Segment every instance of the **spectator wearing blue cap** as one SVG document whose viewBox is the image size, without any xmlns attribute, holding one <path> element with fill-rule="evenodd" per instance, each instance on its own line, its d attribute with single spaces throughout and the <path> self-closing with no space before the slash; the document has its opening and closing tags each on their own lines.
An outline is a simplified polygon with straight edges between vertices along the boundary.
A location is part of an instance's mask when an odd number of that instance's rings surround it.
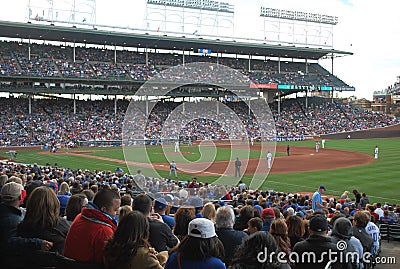
<svg viewBox="0 0 400 269">
<path fill-rule="evenodd" d="M 167 206 L 167 202 L 165 198 L 161 197 L 160 197 L 156 199 L 154 203 L 154 212 L 159 214 L 162 218 L 165 224 L 166 223 L 171 229 L 174 227 L 175 223 L 174 217 L 170 216 L 166 214 Z"/>
<path fill-rule="evenodd" d="M 321 210 L 326 207 L 323 205 L 322 196 L 322 195 L 326 189 L 324 186 L 320 186 L 317 191 L 313 194 L 312 199 L 312 208 L 315 212 L 317 210 Z"/>
</svg>

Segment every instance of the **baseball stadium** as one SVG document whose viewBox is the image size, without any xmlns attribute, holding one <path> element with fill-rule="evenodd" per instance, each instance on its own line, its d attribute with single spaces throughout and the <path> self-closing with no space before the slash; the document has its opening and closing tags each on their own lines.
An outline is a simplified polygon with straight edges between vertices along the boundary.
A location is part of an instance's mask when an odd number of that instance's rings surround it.
<svg viewBox="0 0 400 269">
<path fill-rule="evenodd" d="M 354 261 L 339 268 L 396 268 L 400 237 L 399 172 L 400 125 L 398 104 L 389 105 L 390 99 L 400 95 L 399 81 L 368 109 L 339 96 L 341 92 L 352 92 L 356 89 L 333 74 L 335 62 L 342 57 L 352 57 L 353 52 L 334 49 L 332 40 L 321 31 L 314 36 L 323 43 L 312 44 L 306 30 L 305 43 L 281 40 L 233 38 L 229 33 L 234 14 L 234 5 L 216 1 L 205 1 L 198 5 L 187 0 L 146 0 L 147 29 L 121 28 L 95 24 L 76 10 L 75 21 L 65 21 L 35 14 L 35 5 L 29 6 L 29 22 L 0 21 L 0 103 L 1 107 L 0 150 L 0 183 L 2 203 L 0 210 L 2 229 L 0 252 L 7 268 L 112 268 L 175 268 L 330 268 L 326 261 L 314 262 L 315 267 L 300 262 L 266 265 L 242 256 L 261 233 L 286 255 L 300 250 L 301 243 L 318 233 L 319 225 L 329 232 L 328 238 L 355 238 L 368 258 Z M 294 27 L 318 27 L 332 31 L 339 19 L 333 16 L 260 7 L 260 18 L 266 23 L 290 24 Z M 223 254 L 199 258 L 185 249 L 195 237 L 205 240 L 218 240 Z M 203 29 L 213 27 L 226 34 L 207 34 L 199 28 L 192 32 L 188 14 L 212 18 L 213 22 L 202 21 Z M 290 217 L 299 219 L 305 228 L 297 245 L 287 236 Z M 14 224 L 6 223 L 10 205 L 25 211 Z M 52 219 L 50 199 L 56 197 L 56 221 L 35 223 L 35 218 Z M 350 230 L 367 230 L 360 235 L 352 232 L 344 236 L 339 223 L 349 222 Z M 70 220 L 72 197 L 83 200 L 75 214 Z M 190 226 L 200 218 L 212 221 L 212 227 L 201 228 L 208 223 L 200 220 L 195 234 Z M 154 253 L 140 261 L 139 249 L 150 247 Z M 92 249 L 90 235 L 102 242 L 100 249 Z M 128 231 L 143 240 L 138 248 L 128 235 Z M 167 31 L 168 24 L 182 24 L 182 31 Z M 188 208 L 193 208 L 193 217 L 180 218 Z M 328 71 L 320 62 L 330 60 L 332 69 Z M 142 215 L 123 210 L 149 214 L 140 226 Z M 219 220 L 228 218 L 233 215 L 231 226 Z M 179 234 L 179 225 L 186 225 L 184 234 Z M 145 210 L 148 199 L 151 203 L 151 212 Z M 258 230 L 251 225 L 259 220 L 261 224 Z M 104 229 L 104 234 L 94 235 L 93 231 Z M 128 255 L 123 244 L 132 246 Z M 316 221 L 318 215 L 324 215 L 325 219 Z M 279 233 L 277 225 L 286 227 Z M 382 264 L 384 257 L 391 265 Z M 363 217 L 368 219 L 362 228 Z M 217 239 L 208 233 L 219 235 Z"/>
</svg>

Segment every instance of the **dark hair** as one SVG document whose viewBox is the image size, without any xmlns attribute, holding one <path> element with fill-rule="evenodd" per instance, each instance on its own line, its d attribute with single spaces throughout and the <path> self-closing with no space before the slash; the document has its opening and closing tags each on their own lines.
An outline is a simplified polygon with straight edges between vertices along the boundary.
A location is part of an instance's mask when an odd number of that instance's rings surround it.
<svg viewBox="0 0 400 269">
<path fill-rule="evenodd" d="M 305 224 L 303 220 L 298 216 L 289 216 L 286 218 L 286 222 L 288 229 L 288 236 L 290 237 L 294 237 L 301 238 L 304 236 L 305 232 Z"/>
<path fill-rule="evenodd" d="M 252 234 L 243 240 L 242 244 L 238 247 L 234 257 L 231 263 L 231 269 L 245 269 L 250 267 L 253 268 L 267 269 L 268 268 L 279 268 L 280 264 L 277 259 L 277 254 L 271 255 L 272 259 L 268 258 L 264 263 L 260 263 L 257 259 L 258 253 L 263 252 L 267 249 L 268 256 L 271 252 L 277 253 L 277 244 L 273 237 L 269 233 L 262 231 L 260 231 Z"/>
<path fill-rule="evenodd" d="M 336 211 L 331 218 L 329 222 L 329 223 L 333 228 L 334 223 L 337 219 L 342 217 L 346 217 L 346 215 L 342 213 L 341 213 L 338 211 Z"/>
<path fill-rule="evenodd" d="M 128 194 L 126 194 L 122 196 L 121 199 L 121 206 L 127 205 L 131 206 L 132 204 L 132 197 Z"/>
<path fill-rule="evenodd" d="M 105 188 L 97 192 L 92 202 L 100 208 L 105 207 L 107 208 L 112 207 L 115 199 L 120 199 L 120 197 L 118 193 L 109 189 L 105 189 Z"/>
<path fill-rule="evenodd" d="M 363 211 L 359 211 L 354 214 L 354 221 L 356 221 L 356 225 L 354 226 L 358 227 L 365 228 L 368 223 L 370 219 L 368 215 L 364 212 Z"/>
<path fill-rule="evenodd" d="M 25 218 L 23 220 L 19 225 L 20 228 L 24 230 L 37 230 L 52 229 L 57 225 L 59 221 L 60 207 L 60 203 L 58 199 L 54 190 L 46 186 L 42 186 L 34 189 L 28 198 Z"/>
<path fill-rule="evenodd" d="M 66 206 L 65 213 L 66 217 L 68 221 L 73 221 L 78 214 L 81 213 L 82 208 L 84 200 L 84 199 L 88 199 L 87 198 L 84 194 L 73 194 L 69 199 Z"/>
<path fill-rule="evenodd" d="M 93 191 L 94 190 L 88 189 L 86 189 L 81 192 L 81 193 L 85 195 L 87 197 L 88 201 L 93 201 L 95 194 Z"/>
<path fill-rule="evenodd" d="M 94 193 L 95 195 L 98 191 L 98 185 L 94 184 L 95 185 L 90 186 L 90 188 Z"/>
<path fill-rule="evenodd" d="M 139 211 L 145 215 L 147 215 L 149 214 L 151 210 L 152 202 L 149 196 L 145 194 L 139 194 L 133 201 L 132 206 L 133 210 L 135 210 Z"/>
<path fill-rule="evenodd" d="M 205 238 L 200 238 L 185 236 L 183 240 L 180 243 L 173 251 L 176 251 L 181 254 L 183 259 L 194 261 L 198 261 L 208 259 L 206 258 L 214 257 L 222 259 L 224 255 L 224 247 L 221 241 L 216 236 L 211 238 L 203 239 Z"/>
<path fill-rule="evenodd" d="M 242 207 L 239 213 L 239 217 L 243 219 L 245 221 L 246 221 L 254 217 L 254 210 L 252 206 L 247 205 L 243 207 Z"/>
<path fill-rule="evenodd" d="M 104 249 L 104 258 L 105 268 L 121 268 L 129 262 L 131 258 L 135 256 L 139 247 L 150 247 L 148 242 L 149 232 L 149 224 L 147 218 L 141 213 L 137 211 L 132 211 L 123 217 L 111 239 L 107 243 Z"/>
<path fill-rule="evenodd" d="M 175 220 L 175 225 L 173 231 L 174 234 L 182 237 L 188 234 L 188 226 L 190 221 L 196 218 L 195 214 L 195 210 L 194 207 L 186 206 L 181 206 L 177 211 L 174 216 Z"/>
<path fill-rule="evenodd" d="M 288 229 L 286 224 L 284 220 L 279 218 L 276 218 L 272 223 L 270 228 L 270 232 L 273 237 L 278 245 L 280 250 L 286 253 L 289 253 L 291 244 L 288 235 Z"/>
<path fill-rule="evenodd" d="M 254 227 L 255 228 L 259 231 L 261 231 L 263 222 L 262 223 L 262 219 L 258 217 L 253 217 L 255 218 L 251 218 L 248 222 L 248 226 Z"/>
</svg>

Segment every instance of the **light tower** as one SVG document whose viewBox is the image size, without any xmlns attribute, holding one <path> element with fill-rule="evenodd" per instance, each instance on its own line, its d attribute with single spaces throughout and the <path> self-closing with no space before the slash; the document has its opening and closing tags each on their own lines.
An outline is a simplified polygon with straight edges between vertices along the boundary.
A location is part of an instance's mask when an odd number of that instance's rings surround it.
<svg viewBox="0 0 400 269">
<path fill-rule="evenodd" d="M 195 35 L 211 35 L 219 36 L 217 35 L 233 36 L 234 32 L 234 6 L 228 3 L 221 2 L 210 0 L 146 0 L 146 6 L 145 23 L 144 28 L 147 30 L 166 33 L 183 33 Z"/>
<path fill-rule="evenodd" d="M 259 16 L 264 18 L 264 26 L 263 30 L 264 40 L 273 42 L 282 43 L 328 47 L 333 48 L 333 28 L 338 22 L 338 17 L 334 16 L 300 11 L 284 10 L 272 8 L 261 7 Z"/>
<path fill-rule="evenodd" d="M 96 0 L 57 0 L 59 1 L 51 0 L 28 0 L 27 13 L 27 17 L 28 21 L 43 21 L 52 23 L 57 22 L 73 24 L 81 24 L 96 25 Z"/>
</svg>

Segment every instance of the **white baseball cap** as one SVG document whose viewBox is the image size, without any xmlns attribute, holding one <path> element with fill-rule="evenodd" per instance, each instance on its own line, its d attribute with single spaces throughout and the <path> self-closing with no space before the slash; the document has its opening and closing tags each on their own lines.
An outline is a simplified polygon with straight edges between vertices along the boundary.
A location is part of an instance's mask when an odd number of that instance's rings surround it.
<svg viewBox="0 0 400 269">
<path fill-rule="evenodd" d="M 217 236 L 215 230 L 214 224 L 211 220 L 204 218 L 196 218 L 189 223 L 188 230 L 188 235 L 192 237 L 199 238 L 207 239 L 210 238 Z"/>
</svg>

